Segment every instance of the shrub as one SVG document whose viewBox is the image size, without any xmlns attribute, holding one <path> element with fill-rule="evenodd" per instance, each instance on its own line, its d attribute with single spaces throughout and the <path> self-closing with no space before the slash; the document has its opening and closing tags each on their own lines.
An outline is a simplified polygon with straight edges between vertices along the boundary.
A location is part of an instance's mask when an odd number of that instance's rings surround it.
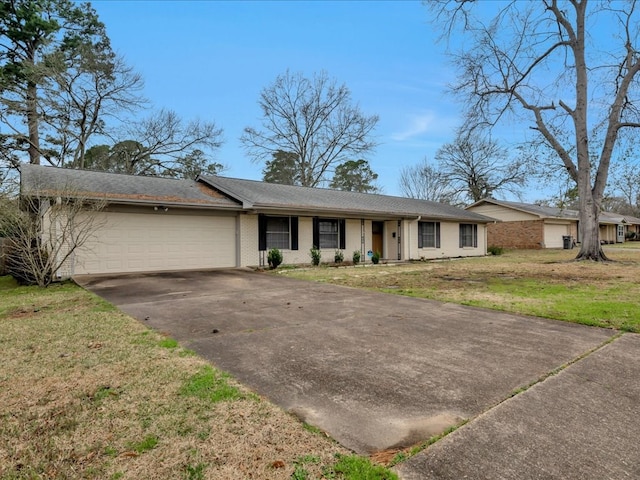
<svg viewBox="0 0 640 480">
<path fill-rule="evenodd" d="M 358 250 L 357 250 L 353 252 L 352 258 L 354 265 L 356 265 L 360 262 L 361 256 L 361 252 Z"/>
<path fill-rule="evenodd" d="M 267 258 L 270 269 L 276 269 L 283 261 L 283 256 L 280 250 L 276 248 L 271 248 L 268 252 Z"/>
<path fill-rule="evenodd" d="M 48 250 L 40 242 L 35 239 L 28 240 L 31 246 L 29 249 L 24 248 L 16 241 L 11 238 L 6 253 L 5 264 L 6 272 L 14 278 L 22 285 L 32 285 L 47 286 L 52 282 L 54 274 Z"/>
<path fill-rule="evenodd" d="M 504 249 L 503 247 L 495 246 L 490 246 L 486 249 L 489 254 L 497 256 L 497 255 L 501 255 L 504 253 Z"/>
<path fill-rule="evenodd" d="M 373 264 L 378 264 L 381 256 L 380 252 L 374 252 L 371 258 Z"/>
<path fill-rule="evenodd" d="M 315 246 L 313 246 L 310 250 L 310 254 L 313 266 L 317 266 L 320 264 L 321 256 L 321 251 Z"/>
<path fill-rule="evenodd" d="M 344 255 L 342 251 L 338 250 L 336 250 L 334 256 L 334 262 L 337 263 L 342 263 L 344 260 Z"/>
</svg>

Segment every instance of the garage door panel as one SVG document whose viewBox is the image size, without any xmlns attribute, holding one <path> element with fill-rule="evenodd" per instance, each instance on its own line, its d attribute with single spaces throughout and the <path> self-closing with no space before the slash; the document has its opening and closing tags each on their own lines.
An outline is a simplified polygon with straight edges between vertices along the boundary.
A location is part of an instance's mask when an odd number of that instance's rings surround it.
<svg viewBox="0 0 640 480">
<path fill-rule="evenodd" d="M 234 267 L 236 260 L 235 217 L 192 215 L 173 215 L 114 212 L 100 212 L 106 224 L 89 243 L 77 251 L 74 273 L 113 273 L 143 271 L 230 267 Z"/>
<path fill-rule="evenodd" d="M 568 234 L 568 225 L 546 224 L 544 227 L 544 232 L 545 238 L 544 240 L 546 248 L 563 248 L 563 239 L 562 237 Z"/>
</svg>

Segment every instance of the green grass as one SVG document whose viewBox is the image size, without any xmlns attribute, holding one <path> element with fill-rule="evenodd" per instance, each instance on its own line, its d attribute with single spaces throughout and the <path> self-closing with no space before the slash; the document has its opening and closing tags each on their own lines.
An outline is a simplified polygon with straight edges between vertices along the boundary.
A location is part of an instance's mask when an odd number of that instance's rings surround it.
<svg viewBox="0 0 640 480">
<path fill-rule="evenodd" d="M 131 442 L 127 444 L 127 447 L 132 450 L 139 454 L 141 454 L 154 449 L 158 445 L 159 441 L 158 437 L 153 435 L 149 435 L 142 440 L 138 442 Z"/>
<path fill-rule="evenodd" d="M 398 476 L 383 466 L 372 464 L 370 460 L 356 455 L 338 455 L 336 463 L 330 468 L 325 470 L 324 474 L 326 479 L 355 480 L 398 480 Z"/>
<path fill-rule="evenodd" d="M 169 349 L 174 349 L 178 347 L 179 346 L 178 342 L 174 339 L 169 337 L 167 337 L 158 342 L 158 346 Z"/>
<path fill-rule="evenodd" d="M 507 308 L 497 306 L 500 310 L 508 310 L 513 312 L 573 322 L 593 326 L 618 328 L 630 331 L 640 331 L 640 313 L 638 309 L 638 302 L 629 299 L 628 292 L 637 289 L 637 284 L 620 283 L 614 286 L 602 287 L 591 285 L 575 284 L 569 285 L 548 283 L 530 279 L 490 279 L 487 284 L 487 291 L 506 297 L 510 297 L 511 301 Z M 492 308 L 497 307 L 490 301 L 475 300 L 466 304 Z"/>
<path fill-rule="evenodd" d="M 347 268 L 328 273 L 322 269 L 310 269 L 284 272 L 289 277 L 367 289 L 388 293 L 462 304 L 607 328 L 640 333 L 640 311 L 637 307 L 640 296 L 640 249 L 610 247 L 606 253 L 615 261 L 610 263 L 572 262 L 577 252 L 568 250 L 506 250 L 503 255 L 451 260 L 447 262 L 419 262 L 403 265 L 373 267 L 362 269 Z"/>
<path fill-rule="evenodd" d="M 247 396 L 240 392 L 238 388 L 229 384 L 230 376 L 226 373 L 215 370 L 207 365 L 201 368 L 198 372 L 186 380 L 179 391 L 180 395 L 197 397 L 212 403 L 242 399 Z"/>
</svg>

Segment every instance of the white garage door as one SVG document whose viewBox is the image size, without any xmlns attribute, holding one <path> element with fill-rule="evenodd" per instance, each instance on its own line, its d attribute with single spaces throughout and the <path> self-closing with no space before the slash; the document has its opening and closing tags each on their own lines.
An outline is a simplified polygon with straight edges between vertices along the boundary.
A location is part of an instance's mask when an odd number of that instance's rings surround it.
<svg viewBox="0 0 640 480">
<path fill-rule="evenodd" d="M 236 267 L 236 217 L 173 214 L 159 213 L 152 214 L 140 213 L 102 212 L 104 226 L 99 230 L 94 238 L 78 251 L 75 257 L 74 274 L 120 273 L 129 272 Z"/>
<path fill-rule="evenodd" d="M 546 224 L 544 226 L 544 236 L 545 248 L 563 248 L 563 236 L 568 235 L 568 225 Z"/>
</svg>

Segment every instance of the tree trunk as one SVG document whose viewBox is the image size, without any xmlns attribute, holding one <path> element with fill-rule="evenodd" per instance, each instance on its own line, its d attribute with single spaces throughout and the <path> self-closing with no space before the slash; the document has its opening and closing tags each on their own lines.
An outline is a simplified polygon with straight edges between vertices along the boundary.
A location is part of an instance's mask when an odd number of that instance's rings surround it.
<svg viewBox="0 0 640 480">
<path fill-rule="evenodd" d="M 580 204 L 579 227 L 581 245 L 580 250 L 575 260 L 609 261 L 602 248 L 600 243 L 599 232 L 599 206 L 589 194 L 590 198 L 580 197 Z"/>
<path fill-rule="evenodd" d="M 33 82 L 30 81 L 27 86 L 26 97 L 26 115 L 27 119 L 29 143 L 28 152 L 31 164 L 40 164 L 39 123 L 37 108 L 37 85 Z"/>
</svg>

